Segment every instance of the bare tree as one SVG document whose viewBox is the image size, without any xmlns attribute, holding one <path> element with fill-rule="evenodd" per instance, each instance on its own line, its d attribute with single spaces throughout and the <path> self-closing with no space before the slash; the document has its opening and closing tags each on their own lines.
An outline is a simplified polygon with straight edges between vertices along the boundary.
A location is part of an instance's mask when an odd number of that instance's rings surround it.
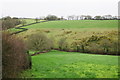
<svg viewBox="0 0 120 80">
<path fill-rule="evenodd" d="M 112 19 L 112 15 L 105 15 L 102 17 L 105 17 L 105 19 Z"/>
<path fill-rule="evenodd" d="M 76 20 L 79 20 L 80 16 L 76 16 Z"/>
<path fill-rule="evenodd" d="M 118 16 L 113 16 L 113 19 L 118 19 Z"/>
<path fill-rule="evenodd" d="M 70 16 L 66 17 L 69 19 L 67 20 L 70 20 Z"/>
<path fill-rule="evenodd" d="M 80 16 L 81 20 L 84 20 L 85 16 L 86 15 L 82 15 Z"/>
<path fill-rule="evenodd" d="M 92 19 L 93 18 L 89 15 L 87 15 L 86 14 L 85 19 L 90 20 L 88 19 Z"/>
<path fill-rule="evenodd" d="M 72 16 L 68 16 L 68 20 L 72 20 L 74 18 Z"/>
<path fill-rule="evenodd" d="M 99 20 L 103 18 L 100 16 L 95 16 L 94 19 L 95 19 Z"/>
<path fill-rule="evenodd" d="M 75 15 L 71 15 L 71 19 L 74 20 L 75 20 Z"/>
<path fill-rule="evenodd" d="M 45 16 L 40 16 L 40 18 L 39 16 L 40 20 L 44 20 L 45 18 Z"/>
</svg>

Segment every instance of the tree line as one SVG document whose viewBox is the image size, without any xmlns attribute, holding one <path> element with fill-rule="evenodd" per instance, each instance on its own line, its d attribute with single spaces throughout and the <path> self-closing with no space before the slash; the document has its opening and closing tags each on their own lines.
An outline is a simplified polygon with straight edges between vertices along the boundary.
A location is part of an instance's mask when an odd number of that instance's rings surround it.
<svg viewBox="0 0 120 80">
<path fill-rule="evenodd" d="M 78 16 L 74 15 L 68 16 L 67 19 L 62 16 L 60 17 L 58 17 L 54 15 L 49 15 L 45 17 L 40 17 L 34 18 L 34 19 L 36 23 L 40 21 L 39 20 L 56 21 L 54 20 L 120 20 L 120 18 L 117 16 L 108 15 L 100 16 L 95 16 L 93 17 L 89 15 L 82 15 Z M 31 18 L 19 18 L 15 17 L 11 18 L 10 16 L 5 16 L 7 17 L 3 17 L 2 20 L 2 29 L 5 30 L 10 28 L 14 28 L 16 26 L 20 24 L 25 25 L 26 23 L 27 22 L 23 19 L 33 19 Z"/>
<path fill-rule="evenodd" d="M 3 17 L 2 20 L 2 30 L 6 30 L 10 28 L 14 28 L 16 26 L 21 24 L 24 25 L 26 24 L 26 21 L 24 20 L 19 19 L 21 18 L 13 17 L 13 18 L 9 16 L 5 16 L 7 17 Z"/>
<path fill-rule="evenodd" d="M 77 16 L 73 15 L 70 16 L 69 17 L 68 15 L 67 20 L 116 20 L 120 19 L 118 16 L 106 15 L 102 16 L 98 15 L 96 16 L 84 15 Z"/>
<path fill-rule="evenodd" d="M 41 17 L 38 19 L 46 20 L 50 20 L 48 21 L 55 20 L 119 20 L 120 18 L 118 16 L 106 15 L 102 16 L 98 15 L 97 16 L 85 15 L 79 15 L 81 16 L 76 15 L 78 16 L 74 15 L 67 16 L 67 19 L 62 16 L 60 18 L 54 15 L 49 15 L 45 17 Z"/>
<path fill-rule="evenodd" d="M 68 37 L 62 37 L 56 41 L 54 39 L 56 38 L 50 38 L 48 37 L 43 33 L 42 32 L 36 33 L 33 34 L 28 37 L 27 38 L 26 44 L 28 45 L 28 49 L 31 50 L 40 52 L 53 50 L 57 50 L 71 52 L 89 53 L 90 55 L 90 53 L 95 54 L 99 54 L 114 55 L 120 55 L 119 53 L 118 46 L 117 44 L 119 43 L 117 39 L 114 39 L 115 35 L 116 37 L 117 32 L 116 31 L 112 31 L 106 34 L 109 34 L 107 35 L 106 35 L 102 36 L 104 35 L 98 36 L 100 35 L 94 35 L 94 34 L 89 37 L 82 38 L 82 39 L 70 42 L 68 42 Z M 109 36 L 114 36 L 112 37 Z"/>
</svg>

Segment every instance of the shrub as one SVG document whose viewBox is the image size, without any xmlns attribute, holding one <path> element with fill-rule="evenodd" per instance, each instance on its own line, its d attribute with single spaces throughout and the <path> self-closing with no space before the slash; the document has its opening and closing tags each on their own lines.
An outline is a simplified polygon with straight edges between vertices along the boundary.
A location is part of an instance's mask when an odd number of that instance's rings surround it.
<svg viewBox="0 0 120 80">
<path fill-rule="evenodd" d="M 53 45 L 53 44 L 52 40 L 48 38 L 45 34 L 41 33 L 35 33 L 31 35 L 30 35 L 27 40 L 27 44 L 29 49 L 31 50 L 40 51 L 48 51 L 52 49 Z"/>
<path fill-rule="evenodd" d="M 22 40 L 14 36 L 12 36 L 7 33 L 3 33 L 2 36 L 2 71 L 3 69 L 2 73 L 3 72 L 2 74 L 3 78 L 13 78 L 17 77 L 18 73 L 25 69 L 27 69 L 29 66 L 29 62 L 30 62 L 28 58 L 28 55 L 24 52 L 26 52 L 26 49 L 24 44 Z"/>
<path fill-rule="evenodd" d="M 71 46 L 73 50 L 73 51 L 78 52 L 83 52 L 83 53 L 87 51 L 85 50 L 86 48 L 87 43 L 86 38 L 82 38 L 84 39 L 77 40 L 73 42 L 72 42 Z"/>
<path fill-rule="evenodd" d="M 48 15 L 45 19 L 45 20 L 49 20 L 49 21 L 53 20 L 57 20 L 58 19 L 57 16 L 53 15 Z"/>
<path fill-rule="evenodd" d="M 45 33 L 50 33 L 50 30 L 44 30 Z"/>
<path fill-rule="evenodd" d="M 104 49 L 103 53 L 105 54 L 109 54 L 109 49 L 110 49 L 112 44 L 110 40 L 106 39 L 102 39 L 101 41 L 100 39 L 100 46 Z"/>
<path fill-rule="evenodd" d="M 35 18 L 36 23 L 40 20 L 37 18 Z"/>
<path fill-rule="evenodd" d="M 103 53 L 103 49 L 102 48 L 99 44 L 95 43 L 90 43 L 88 47 L 87 45 L 87 51 L 90 53 L 94 53 L 99 54 L 97 53 L 102 54 Z"/>
<path fill-rule="evenodd" d="M 65 33 L 63 34 L 69 34 L 73 32 L 71 30 L 67 30 L 63 32 Z"/>
<path fill-rule="evenodd" d="M 91 37 L 87 37 L 82 39 L 81 42 L 80 42 L 76 44 L 76 47 L 77 51 L 82 52 L 92 53 L 96 53 L 99 54 L 97 53 L 102 54 L 117 54 L 118 52 L 118 47 L 117 43 L 118 45 L 118 41 L 114 39 L 114 37 L 109 38 L 107 35 L 105 36 L 106 35 L 102 36 L 92 35 Z M 78 48 L 77 46 L 78 44 L 79 46 Z"/>
<path fill-rule="evenodd" d="M 73 51 L 78 51 L 78 43 L 74 41 L 73 43 L 72 41 L 71 47 Z"/>
<path fill-rule="evenodd" d="M 67 51 L 68 49 L 68 44 L 66 40 L 68 38 L 63 38 L 65 37 L 61 38 L 58 42 L 58 45 L 60 50 L 64 50 Z"/>
<path fill-rule="evenodd" d="M 80 44 L 78 48 L 80 49 L 78 51 L 83 53 L 88 51 L 84 50 L 86 49 L 86 46 L 84 44 Z"/>
<path fill-rule="evenodd" d="M 12 18 L 8 16 L 8 17 L 3 18 L 2 21 L 2 29 L 4 30 L 15 27 L 17 25 L 21 24 L 21 21 L 19 20 L 20 19 Z"/>
<path fill-rule="evenodd" d="M 27 22 L 25 20 L 21 20 L 21 24 L 24 26 Z"/>
<path fill-rule="evenodd" d="M 118 50 L 119 46 L 118 48 L 119 43 L 118 40 L 112 40 L 111 44 L 110 42 L 109 45 L 109 54 L 119 55 L 119 48 Z"/>
</svg>

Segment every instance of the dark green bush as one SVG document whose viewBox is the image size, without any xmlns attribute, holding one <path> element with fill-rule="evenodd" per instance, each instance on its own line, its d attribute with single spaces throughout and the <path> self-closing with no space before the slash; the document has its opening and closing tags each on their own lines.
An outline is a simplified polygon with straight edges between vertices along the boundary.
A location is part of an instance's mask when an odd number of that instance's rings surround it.
<svg viewBox="0 0 120 80">
<path fill-rule="evenodd" d="M 58 20 L 57 16 L 53 15 L 49 15 L 44 19 L 47 20 L 51 21 L 54 20 Z"/>
</svg>

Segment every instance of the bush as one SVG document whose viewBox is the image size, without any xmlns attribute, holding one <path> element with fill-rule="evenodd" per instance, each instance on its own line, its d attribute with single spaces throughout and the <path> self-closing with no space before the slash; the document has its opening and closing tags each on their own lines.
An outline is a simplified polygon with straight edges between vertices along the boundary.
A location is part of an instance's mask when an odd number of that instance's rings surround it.
<svg viewBox="0 0 120 80">
<path fill-rule="evenodd" d="M 78 47 L 76 46 L 78 46 L 77 42 L 72 42 L 71 47 L 73 51 L 78 51 Z"/>
<path fill-rule="evenodd" d="M 17 77 L 19 72 L 21 72 L 21 71 L 29 68 L 29 64 L 30 62 L 28 58 L 28 54 L 24 53 L 26 52 L 26 50 L 25 46 L 22 40 L 14 36 L 12 36 L 7 33 L 3 33 L 2 36 L 2 71 L 3 69 L 2 73 L 3 72 L 2 74 L 3 78 L 13 78 Z"/>
<path fill-rule="evenodd" d="M 24 26 L 27 22 L 25 20 L 21 20 L 21 24 Z"/>
<path fill-rule="evenodd" d="M 65 33 L 63 34 L 69 34 L 73 32 L 71 30 L 67 30 L 63 32 Z"/>
<path fill-rule="evenodd" d="M 2 29 L 4 30 L 15 27 L 17 25 L 21 24 L 21 21 L 19 20 L 20 19 L 12 18 L 8 16 L 8 17 L 3 18 L 2 21 Z"/>
<path fill-rule="evenodd" d="M 68 44 L 66 40 L 68 38 L 61 38 L 58 42 L 59 49 L 62 50 L 67 51 L 68 49 Z"/>
<path fill-rule="evenodd" d="M 36 33 L 31 35 L 30 35 L 27 40 L 27 44 L 29 49 L 31 50 L 38 51 L 50 51 L 52 49 L 53 45 L 53 44 L 52 40 L 47 37 L 47 36 L 42 33 Z"/>
<path fill-rule="evenodd" d="M 118 44 L 117 46 L 118 42 L 117 39 L 113 38 L 115 37 L 110 37 L 106 35 L 107 36 L 103 35 L 105 36 L 99 36 L 96 35 L 92 36 L 87 38 L 86 37 L 84 41 L 86 41 L 87 46 L 87 50 L 86 51 L 90 52 L 88 53 L 93 53 L 106 54 L 117 54 L 118 52 Z"/>
<path fill-rule="evenodd" d="M 95 42 L 99 40 L 100 40 L 98 36 L 94 35 L 92 35 L 92 36 L 88 38 L 87 42 Z"/>
<path fill-rule="evenodd" d="M 106 54 L 110 54 L 109 51 L 110 53 L 109 49 L 110 49 L 112 44 L 110 40 L 106 39 L 102 39 L 101 41 L 100 39 L 100 46 L 104 49 L 103 53 Z"/>
<path fill-rule="evenodd" d="M 87 45 L 87 51 L 90 53 L 99 54 L 103 54 L 103 52 L 104 52 L 102 48 L 99 44 L 95 43 L 90 43 L 88 47 Z"/>
<path fill-rule="evenodd" d="M 44 19 L 47 20 L 51 21 L 54 20 L 58 20 L 57 16 L 53 15 L 49 15 Z"/>
<path fill-rule="evenodd" d="M 116 38 L 115 40 L 114 37 L 110 37 L 106 35 L 107 36 L 102 36 L 92 35 L 91 37 L 87 37 L 80 40 L 81 41 L 77 41 L 73 43 L 72 44 L 73 48 L 74 46 L 74 51 L 81 52 L 82 52 L 85 53 L 83 52 L 89 53 L 104 54 L 111 54 L 115 55 L 119 54 L 118 46 L 118 42 Z"/>
</svg>

